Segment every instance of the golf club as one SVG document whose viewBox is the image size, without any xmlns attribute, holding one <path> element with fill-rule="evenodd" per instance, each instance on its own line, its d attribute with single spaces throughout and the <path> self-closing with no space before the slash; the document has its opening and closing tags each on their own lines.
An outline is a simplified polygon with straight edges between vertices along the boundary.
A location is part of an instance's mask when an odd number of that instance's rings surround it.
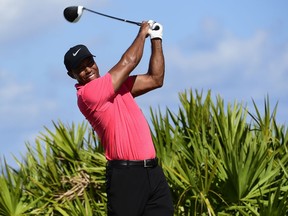
<svg viewBox="0 0 288 216">
<path fill-rule="evenodd" d="M 79 20 L 83 13 L 83 10 L 85 10 L 96 14 L 110 18 L 121 21 L 140 26 L 142 24 L 139 22 L 137 22 L 120 18 L 108 15 L 91 10 L 82 6 L 71 6 L 64 9 L 64 16 L 67 21 L 75 23 L 76 22 Z"/>
</svg>

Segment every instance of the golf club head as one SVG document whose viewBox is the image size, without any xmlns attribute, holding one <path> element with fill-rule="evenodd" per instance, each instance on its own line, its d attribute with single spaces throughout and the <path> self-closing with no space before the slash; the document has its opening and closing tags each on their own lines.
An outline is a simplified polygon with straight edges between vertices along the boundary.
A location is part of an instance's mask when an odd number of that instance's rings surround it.
<svg viewBox="0 0 288 216">
<path fill-rule="evenodd" d="M 67 21 L 75 23 L 76 22 L 79 20 L 83 12 L 84 8 L 83 6 L 71 6 L 66 8 L 65 8 L 63 13 L 65 18 Z"/>
</svg>

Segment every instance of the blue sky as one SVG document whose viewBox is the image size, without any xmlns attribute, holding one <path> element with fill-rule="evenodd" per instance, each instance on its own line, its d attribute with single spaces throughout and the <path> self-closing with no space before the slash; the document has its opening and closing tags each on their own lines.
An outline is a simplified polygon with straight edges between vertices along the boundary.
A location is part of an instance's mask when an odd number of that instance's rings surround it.
<svg viewBox="0 0 288 216">
<path fill-rule="evenodd" d="M 102 1 L 26 0 L 1 0 L 0 15 L 0 60 L 0 159 L 5 158 L 11 166 L 15 165 L 12 154 L 19 158 L 26 151 L 25 142 L 32 144 L 37 136 L 44 131 L 44 126 L 53 129 L 51 122 L 61 120 L 64 124 L 81 123 L 84 119 L 77 107 L 74 87 L 75 81 L 68 77 L 63 63 L 63 55 L 71 46 L 81 43 L 86 44 L 94 55 L 102 75 L 116 63 L 139 31 L 137 26 L 105 18 L 85 11 L 79 22 L 74 24 L 68 23 L 63 17 L 63 9 L 72 5 L 82 5 L 93 10 L 136 21 L 154 19 L 164 26 L 163 43 L 166 64 L 166 74 L 164 87 L 136 99 L 149 120 L 149 107 L 176 110 L 179 104 L 178 93 L 188 89 L 207 92 L 210 88 L 214 97 L 220 95 L 226 103 L 240 102 L 246 104 L 253 113 L 252 98 L 262 110 L 265 96 L 269 94 L 271 109 L 278 103 L 278 122 L 287 124 L 288 114 L 288 15 L 287 10 L 288 4 L 287 0 L 267 1 L 230 1 L 226 0 L 218 1 L 211 0 L 157 1 L 148 0 L 140 2 L 131 0 L 123 1 Z M 135 73 L 145 72 L 148 64 L 150 45 L 147 39 L 144 56 Z"/>
</svg>

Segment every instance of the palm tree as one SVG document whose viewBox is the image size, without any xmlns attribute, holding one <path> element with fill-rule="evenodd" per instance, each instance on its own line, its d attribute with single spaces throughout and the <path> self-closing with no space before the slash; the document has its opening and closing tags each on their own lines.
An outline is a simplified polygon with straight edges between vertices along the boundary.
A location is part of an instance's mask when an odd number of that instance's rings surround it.
<svg viewBox="0 0 288 216">
<path fill-rule="evenodd" d="M 6 181 L 2 174 L 1 188 L 6 185 L 9 189 L 5 190 L 1 190 L 0 195 L 1 202 L 3 206 L 0 205 L 0 215 L 101 215 L 105 215 L 105 209 L 106 198 L 104 185 L 105 181 L 104 176 L 106 159 L 103 154 L 103 150 L 91 129 L 87 129 L 87 123 L 83 123 L 76 128 L 73 123 L 71 127 L 65 126 L 60 122 L 57 124 L 54 123 L 55 129 L 54 133 L 46 127 L 46 134 L 42 134 L 36 139 L 34 148 L 27 143 L 27 148 L 28 152 L 23 162 L 18 161 L 20 170 L 9 169 L 6 164 L 5 171 L 8 177 Z"/>
<path fill-rule="evenodd" d="M 277 126 L 275 118 L 276 114 L 276 108 L 270 113 L 269 97 L 264 101 L 265 111 L 263 118 L 254 102 L 256 115 L 252 115 L 242 104 L 236 103 L 224 106 L 224 102 L 220 97 L 216 97 L 216 103 L 212 102 L 210 90 L 204 99 L 203 94 L 196 91 L 196 97 L 191 90 L 179 95 L 181 106 L 176 114 L 167 109 L 164 117 L 160 111 L 156 113 L 151 111 L 153 126 L 153 137 L 157 147 L 157 151 L 167 176 L 174 196 L 176 215 L 261 215 L 268 209 L 275 209 L 280 206 L 282 212 L 288 213 L 288 204 L 284 199 L 287 195 L 287 156 L 288 133 L 284 126 Z M 250 124 L 247 117 L 251 117 Z"/>
</svg>

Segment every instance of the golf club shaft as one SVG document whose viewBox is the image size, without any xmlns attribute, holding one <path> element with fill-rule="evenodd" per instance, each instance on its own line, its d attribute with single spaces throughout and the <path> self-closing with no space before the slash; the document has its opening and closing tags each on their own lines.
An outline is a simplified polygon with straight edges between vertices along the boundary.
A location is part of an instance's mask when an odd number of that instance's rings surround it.
<svg viewBox="0 0 288 216">
<path fill-rule="evenodd" d="M 94 11 L 84 7 L 83 10 L 86 10 L 93 13 L 103 16 L 117 20 L 133 24 L 140 26 L 141 24 L 142 23 L 133 21 L 120 18 L 108 15 Z"/>
</svg>

